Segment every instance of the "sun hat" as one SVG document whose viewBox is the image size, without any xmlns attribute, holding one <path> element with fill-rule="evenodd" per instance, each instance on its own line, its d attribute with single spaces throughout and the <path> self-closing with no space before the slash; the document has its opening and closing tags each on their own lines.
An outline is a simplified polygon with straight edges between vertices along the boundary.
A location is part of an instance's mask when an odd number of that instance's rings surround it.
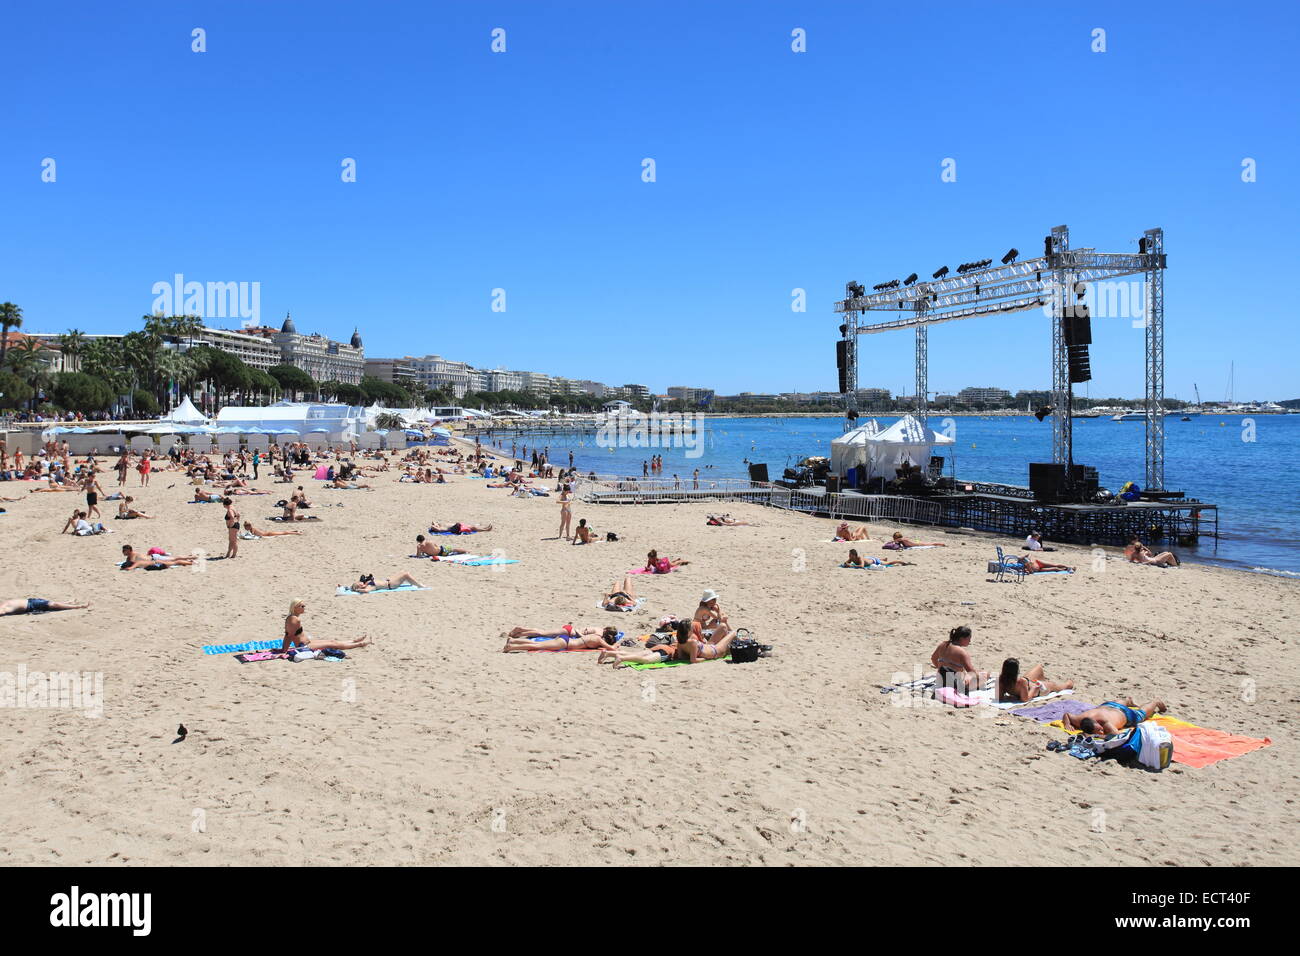
<svg viewBox="0 0 1300 956">
<path fill-rule="evenodd" d="M 711 589 L 706 589 L 701 598 L 700 603 L 703 604 L 711 601 L 718 600 L 718 596 L 717 592 Z"/>
</svg>

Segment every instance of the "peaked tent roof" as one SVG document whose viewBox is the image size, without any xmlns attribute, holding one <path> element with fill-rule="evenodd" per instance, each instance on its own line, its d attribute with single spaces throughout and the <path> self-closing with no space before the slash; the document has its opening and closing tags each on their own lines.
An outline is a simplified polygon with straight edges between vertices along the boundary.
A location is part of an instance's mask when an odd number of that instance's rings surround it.
<svg viewBox="0 0 1300 956">
<path fill-rule="evenodd" d="M 207 417 L 193 405 L 188 395 L 183 398 L 181 403 L 177 406 L 162 420 L 175 423 L 200 424 L 206 421 Z"/>
<path fill-rule="evenodd" d="M 868 440 L 875 443 L 909 445 L 948 445 L 955 444 L 955 439 L 937 432 L 927 426 L 923 426 L 915 417 L 908 415 Z"/>
</svg>

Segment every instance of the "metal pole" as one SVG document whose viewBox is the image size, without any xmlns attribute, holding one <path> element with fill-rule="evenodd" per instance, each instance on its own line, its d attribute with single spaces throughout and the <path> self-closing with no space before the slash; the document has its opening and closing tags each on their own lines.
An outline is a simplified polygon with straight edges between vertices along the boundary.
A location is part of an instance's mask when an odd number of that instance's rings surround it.
<svg viewBox="0 0 1300 956">
<path fill-rule="evenodd" d="M 1069 366 L 1063 326 L 1065 310 L 1073 293 L 1071 273 L 1063 267 L 1054 267 L 1052 271 L 1054 287 L 1051 294 L 1052 314 L 1052 393 L 1053 463 L 1068 465 L 1071 456 L 1072 428 L 1069 405 Z M 1052 255 L 1059 255 L 1069 250 L 1069 227 L 1062 225 L 1051 229 Z"/>
<path fill-rule="evenodd" d="M 1145 487 L 1150 490 L 1164 490 L 1164 317 L 1163 284 L 1164 258 L 1162 229 L 1156 228 L 1145 231 L 1146 249 L 1152 263 L 1147 275 L 1147 312 L 1145 328 L 1145 359 L 1146 381 L 1145 406 L 1146 471 Z"/>
<path fill-rule="evenodd" d="M 916 416 L 922 426 L 926 426 L 928 418 L 928 326 L 919 324 L 916 328 L 915 358 Z M 923 311 L 923 307 L 918 306 L 917 311 L 918 315 Z"/>
<path fill-rule="evenodd" d="M 854 310 L 845 314 L 845 325 L 844 340 L 846 344 L 845 366 L 845 432 L 856 427 L 858 413 L 858 385 L 857 381 L 858 349 L 858 334 L 857 330 L 859 313 Z"/>
</svg>

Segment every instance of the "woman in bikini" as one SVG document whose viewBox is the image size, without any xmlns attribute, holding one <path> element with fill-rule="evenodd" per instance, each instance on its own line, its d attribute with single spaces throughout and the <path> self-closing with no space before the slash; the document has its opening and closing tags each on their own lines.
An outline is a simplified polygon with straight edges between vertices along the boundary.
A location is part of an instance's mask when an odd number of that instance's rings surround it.
<svg viewBox="0 0 1300 956">
<path fill-rule="evenodd" d="M 928 547 L 946 547 L 946 543 L 936 542 L 917 542 L 905 537 L 901 532 L 894 532 L 892 536 L 891 541 L 882 546 L 887 549 L 896 550 L 900 550 L 909 548 Z"/>
<path fill-rule="evenodd" d="M 240 527 L 240 513 L 233 508 L 233 502 L 230 497 L 221 498 L 221 502 L 225 507 L 224 521 L 228 532 L 228 546 L 225 558 L 237 558 L 238 546 L 238 535 Z"/>
<path fill-rule="evenodd" d="M 367 636 L 363 635 L 358 641 L 334 641 L 313 639 L 305 634 L 300 615 L 305 614 L 306 603 L 296 599 L 291 602 L 290 609 L 284 623 L 284 637 L 281 649 L 281 653 L 287 653 L 296 648 L 312 650 L 324 650 L 328 649 L 347 650 L 366 646 L 370 643 Z"/>
<path fill-rule="evenodd" d="M 561 627 L 543 630 L 517 627 L 505 635 L 506 642 L 503 648 L 504 653 L 535 651 L 558 651 L 588 649 L 601 649 L 614 646 L 618 640 L 618 631 L 615 627 L 597 628 L 575 628 L 571 623 Z"/>
<path fill-rule="evenodd" d="M 1070 566 L 1045 562 L 1031 556 L 1027 555 L 1025 556 L 1020 556 L 1020 562 L 1027 573 L 1032 573 L 1048 571 L 1065 571 L 1069 573 L 1073 573 L 1075 569 Z"/>
<path fill-rule="evenodd" d="M 403 572 L 395 577 L 386 579 L 381 583 L 377 582 L 373 575 L 362 575 L 358 581 L 348 585 L 348 589 L 357 593 L 367 593 L 383 590 L 394 590 L 406 585 L 416 588 L 424 587 L 408 573 Z"/>
<path fill-rule="evenodd" d="M 442 527 L 432 522 L 429 528 L 429 532 L 434 534 L 441 533 L 446 533 L 457 535 L 479 532 L 489 532 L 493 530 L 493 525 L 489 524 L 481 527 L 466 523 L 456 522 L 446 527 Z"/>
<path fill-rule="evenodd" d="M 855 529 L 852 528 L 847 521 L 843 521 L 836 527 L 835 536 L 836 540 L 850 541 L 869 540 L 868 526 L 863 525 Z"/>
<path fill-rule="evenodd" d="M 569 485 L 565 484 L 561 490 L 559 498 L 560 510 L 560 526 L 558 537 L 564 540 L 572 540 L 571 525 L 571 497 Z"/>
<path fill-rule="evenodd" d="M 630 577 L 625 575 L 620 584 L 602 596 L 601 604 L 605 609 L 613 611 L 621 611 L 634 609 L 637 603 L 637 597 L 635 593 L 635 588 Z"/>
<path fill-rule="evenodd" d="M 260 538 L 291 535 L 301 535 L 304 533 L 296 529 L 290 530 L 273 531 L 258 529 L 253 526 L 250 521 L 243 521 L 243 528 L 245 533 L 256 538 Z"/>
<path fill-rule="evenodd" d="M 127 496 L 119 503 L 118 514 L 118 518 L 123 520 L 140 518 L 145 519 L 150 519 L 153 517 L 131 506 L 134 500 L 133 496 Z"/>
<path fill-rule="evenodd" d="M 990 675 L 976 670 L 968 650 L 972 637 L 971 629 L 967 626 L 958 626 L 951 630 L 948 638 L 937 647 L 931 658 L 931 662 L 937 669 L 937 686 L 947 686 L 962 694 L 968 694 L 972 690 L 981 688 Z"/>
<path fill-rule="evenodd" d="M 609 663 L 616 668 L 633 663 L 651 664 L 666 663 L 672 659 L 677 644 L 675 628 L 661 624 L 661 627 L 647 638 L 645 647 L 632 650 L 625 650 L 617 648 L 602 649 L 597 660 L 597 664 Z"/>
<path fill-rule="evenodd" d="M 653 549 L 648 552 L 644 571 L 655 574 L 668 573 L 675 569 L 690 563 L 687 559 L 678 559 L 660 558 L 657 554 L 657 550 Z"/>
<path fill-rule="evenodd" d="M 730 644 L 734 638 L 734 633 L 730 632 L 726 625 L 720 625 L 711 640 L 705 640 L 697 621 L 680 621 L 677 625 L 677 642 L 673 649 L 672 659 L 692 664 L 699 662 L 723 658 L 727 655 Z"/>
<path fill-rule="evenodd" d="M 1125 550 L 1125 556 L 1130 562 L 1134 563 L 1164 567 L 1175 567 L 1181 565 L 1179 559 L 1171 552 L 1164 552 L 1155 556 L 1138 538 L 1134 538 Z"/>
<path fill-rule="evenodd" d="M 997 698 L 999 702 L 1027 702 L 1037 697 L 1074 688 L 1074 681 L 1053 681 L 1045 679 L 1043 664 L 1037 665 L 1022 676 L 1018 659 L 1009 658 L 1004 661 L 997 683 Z"/>
</svg>

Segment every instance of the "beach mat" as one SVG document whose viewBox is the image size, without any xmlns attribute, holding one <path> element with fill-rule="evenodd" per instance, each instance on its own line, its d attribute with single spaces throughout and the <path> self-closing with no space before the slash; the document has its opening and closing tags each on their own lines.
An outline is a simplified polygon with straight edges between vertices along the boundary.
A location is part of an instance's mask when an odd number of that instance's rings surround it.
<svg viewBox="0 0 1300 956">
<path fill-rule="evenodd" d="M 1036 706 L 1031 704 L 1022 705 L 1010 712 L 1016 716 L 1028 718 L 1038 723 L 1059 723 L 1065 714 L 1079 714 L 1091 709 L 1096 705 L 1073 699 L 1057 700 Z"/>
<path fill-rule="evenodd" d="M 249 663 L 262 662 L 272 660 L 289 660 L 289 655 L 274 651 L 267 650 L 261 651 L 235 654 L 234 658 L 241 663 Z"/>
<path fill-rule="evenodd" d="M 430 530 L 425 533 L 434 535 L 455 536 L 459 536 L 470 535 L 480 533 L 477 531 L 458 532 L 444 531 L 434 531 Z"/>
<path fill-rule="evenodd" d="M 656 571 L 646 570 L 643 566 L 642 568 L 632 569 L 623 573 L 630 575 L 639 575 L 644 574 L 648 575 L 662 573 Z M 678 571 L 680 568 L 673 567 L 669 573 Z"/>
<path fill-rule="evenodd" d="M 251 641 L 218 645 L 206 645 L 201 648 L 203 655 L 221 655 L 242 652 L 251 652 L 267 650 L 282 647 L 283 639 L 271 640 Z"/>
<path fill-rule="evenodd" d="M 621 666 L 635 670 L 639 670 L 658 669 L 681 666 L 690 666 L 690 662 L 686 661 L 666 661 L 668 662 L 647 663 L 627 662 Z M 720 659 L 708 659 L 697 661 L 697 663 L 704 663 L 711 662 L 715 660 L 730 660 L 729 654 Z"/>
<path fill-rule="evenodd" d="M 358 592 L 354 591 L 349 588 L 340 586 L 336 588 L 336 596 L 345 596 L 349 595 L 366 596 L 378 594 L 398 592 L 409 592 L 427 590 L 429 589 L 425 587 L 416 587 L 408 585 L 402 585 L 397 588 L 388 588 L 365 592 Z"/>
<path fill-rule="evenodd" d="M 1198 769 L 1204 768 L 1220 761 L 1245 754 L 1272 744 L 1271 738 L 1252 738 L 1202 727 L 1159 713 L 1150 720 L 1168 730 L 1173 738 L 1174 746 L 1173 761 Z"/>
</svg>

